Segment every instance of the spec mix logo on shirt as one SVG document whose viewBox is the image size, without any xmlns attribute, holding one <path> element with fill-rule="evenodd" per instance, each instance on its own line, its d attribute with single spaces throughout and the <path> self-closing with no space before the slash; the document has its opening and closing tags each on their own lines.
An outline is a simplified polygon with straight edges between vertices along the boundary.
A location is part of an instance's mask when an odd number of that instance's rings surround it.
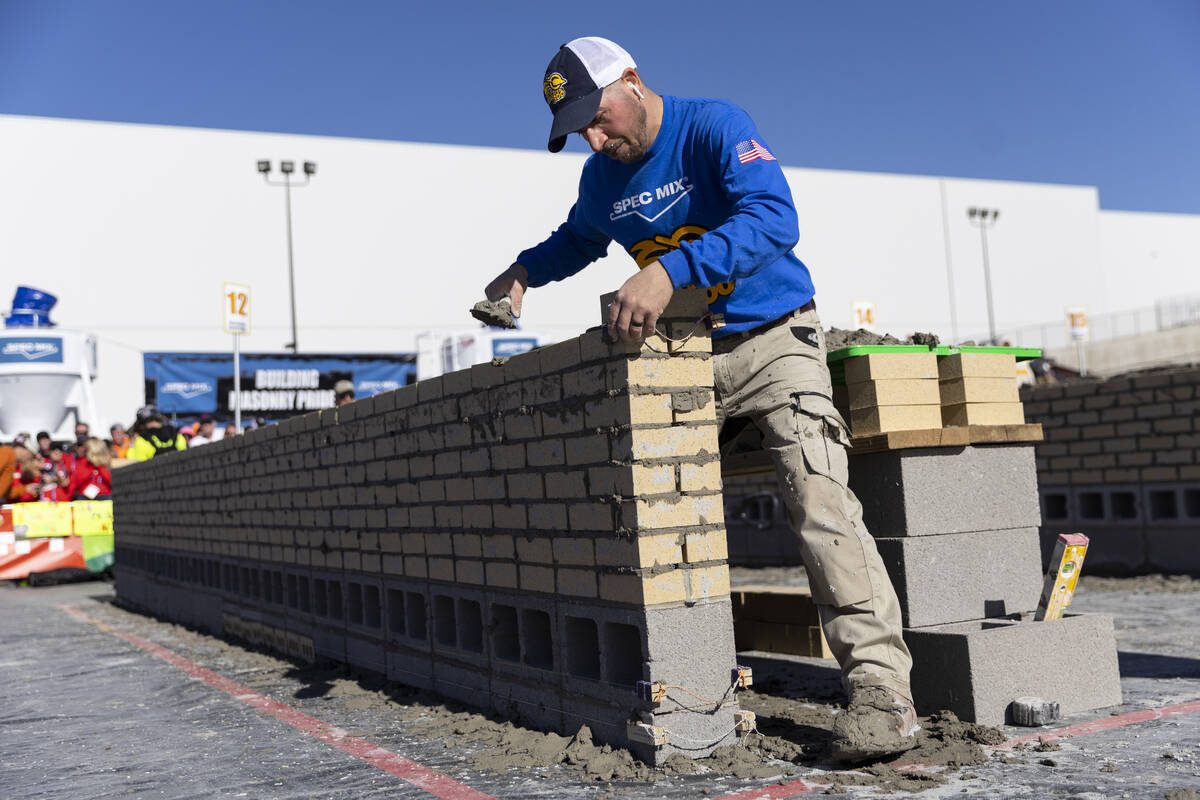
<svg viewBox="0 0 1200 800">
<path fill-rule="evenodd" d="M 46 363 L 63 363 L 62 344 L 62 339 L 57 337 L 26 337 L 28 338 L 5 340 L 0 344 L 0 363 L 23 363 L 35 361 Z"/>
</svg>

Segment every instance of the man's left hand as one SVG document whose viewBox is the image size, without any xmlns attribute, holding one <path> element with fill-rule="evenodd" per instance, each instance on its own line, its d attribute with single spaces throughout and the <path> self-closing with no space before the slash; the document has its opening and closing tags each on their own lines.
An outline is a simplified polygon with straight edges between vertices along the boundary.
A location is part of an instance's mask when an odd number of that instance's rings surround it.
<svg viewBox="0 0 1200 800">
<path fill-rule="evenodd" d="M 674 293 L 673 283 L 660 262 L 654 261 L 627 280 L 619 290 L 609 308 L 609 331 L 613 338 L 628 342 L 640 342 L 655 332 L 658 319 Z"/>
</svg>

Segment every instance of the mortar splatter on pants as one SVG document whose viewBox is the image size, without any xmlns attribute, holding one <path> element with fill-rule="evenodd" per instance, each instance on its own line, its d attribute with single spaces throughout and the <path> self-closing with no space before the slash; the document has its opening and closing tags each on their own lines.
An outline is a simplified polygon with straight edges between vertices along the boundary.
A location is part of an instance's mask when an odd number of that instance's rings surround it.
<svg viewBox="0 0 1200 800">
<path fill-rule="evenodd" d="M 842 669 L 843 682 L 849 692 L 854 685 L 883 684 L 911 701 L 909 682 L 911 656 L 901 636 L 901 615 L 897 596 L 871 536 L 862 522 L 862 507 L 848 487 L 848 427 L 834 407 L 823 330 L 815 309 L 794 312 L 785 322 L 751 335 L 736 334 L 714 340 L 714 372 L 720 419 L 746 416 L 762 431 L 765 448 L 772 454 L 783 495 L 796 533 L 825 635 Z"/>
</svg>

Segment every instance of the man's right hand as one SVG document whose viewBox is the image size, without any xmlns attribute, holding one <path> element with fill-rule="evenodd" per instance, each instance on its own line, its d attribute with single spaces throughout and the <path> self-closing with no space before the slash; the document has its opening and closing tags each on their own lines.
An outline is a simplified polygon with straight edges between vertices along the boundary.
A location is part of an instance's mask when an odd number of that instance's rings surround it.
<svg viewBox="0 0 1200 800">
<path fill-rule="evenodd" d="M 528 274 L 526 269 L 518 263 L 514 263 L 490 283 L 485 289 L 485 296 L 487 300 L 495 302 L 507 296 L 510 300 L 513 316 L 520 318 L 523 296 L 528 286 Z"/>
</svg>

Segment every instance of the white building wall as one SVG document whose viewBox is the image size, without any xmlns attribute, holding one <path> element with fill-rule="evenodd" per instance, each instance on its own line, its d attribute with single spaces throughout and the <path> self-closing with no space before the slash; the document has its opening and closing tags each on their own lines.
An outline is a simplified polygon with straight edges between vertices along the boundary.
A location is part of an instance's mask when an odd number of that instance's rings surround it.
<svg viewBox="0 0 1200 800">
<path fill-rule="evenodd" d="M 290 337 L 282 189 L 266 188 L 254 165 L 261 158 L 317 161 L 320 169 L 310 186 L 292 191 L 299 340 L 303 351 L 413 351 L 415 334 L 426 329 L 473 327 L 466 310 L 482 295 L 482 287 L 525 247 L 539 241 L 560 223 L 573 200 L 583 157 L 572 154 L 0 116 L 0 308 L 20 283 L 58 294 L 57 322 L 99 335 L 98 423 L 127 422 L 143 400 L 142 350 L 229 350 L 231 340 L 221 332 L 220 284 L 227 279 L 252 286 L 254 333 L 242 343 L 247 352 L 280 352 Z M 987 334 L 979 232 L 968 224 L 965 209 L 972 204 L 1000 208 L 1000 220 L 989 236 L 997 325 L 1002 329 L 1058 318 L 1064 305 L 1086 303 L 1095 311 L 1129 305 L 1123 265 L 1162 237 L 1159 261 L 1142 268 L 1149 295 L 1172 283 L 1168 274 L 1195 259 L 1200 217 L 1100 212 L 1096 188 L 785 168 L 801 219 L 797 253 L 812 269 L 825 325 L 848 326 L 854 300 L 875 301 L 881 328 L 902 335 L 921 329 L 952 336 L 945 239 L 948 232 L 960 338 Z M 618 286 L 634 269 L 628 256 L 614 246 L 608 257 L 570 280 L 529 294 L 524 321 L 532 329 L 565 337 L 598 323 L 597 296 Z"/>
</svg>

